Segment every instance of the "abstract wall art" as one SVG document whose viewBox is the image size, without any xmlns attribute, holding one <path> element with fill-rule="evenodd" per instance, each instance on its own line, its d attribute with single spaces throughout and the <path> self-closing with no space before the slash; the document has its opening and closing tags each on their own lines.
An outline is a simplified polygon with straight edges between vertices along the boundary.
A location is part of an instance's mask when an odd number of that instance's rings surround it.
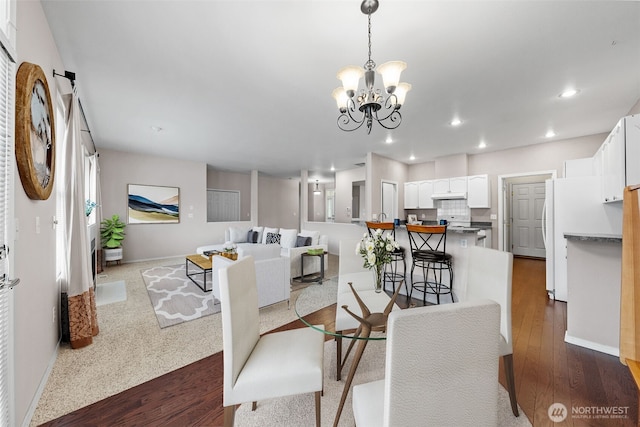
<svg viewBox="0 0 640 427">
<path fill-rule="evenodd" d="M 128 213 L 127 220 L 128 224 L 159 223 L 179 223 L 180 216 L 179 191 L 179 187 L 174 187 L 128 184 Z"/>
</svg>

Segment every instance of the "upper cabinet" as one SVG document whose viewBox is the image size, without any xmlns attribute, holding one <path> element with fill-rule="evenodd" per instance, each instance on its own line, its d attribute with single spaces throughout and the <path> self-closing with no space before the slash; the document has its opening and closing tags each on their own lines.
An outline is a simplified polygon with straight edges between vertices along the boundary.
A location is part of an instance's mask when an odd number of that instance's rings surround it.
<svg viewBox="0 0 640 427">
<path fill-rule="evenodd" d="M 487 174 L 482 175 L 476 175 L 467 177 L 467 185 L 468 189 L 467 204 L 469 208 L 489 208 L 491 207 L 489 178 Z"/>
<path fill-rule="evenodd" d="M 420 181 L 418 184 L 418 204 L 419 208 L 423 208 L 430 209 L 435 208 L 433 200 L 431 196 L 433 193 L 434 185 L 434 181 Z"/>
<path fill-rule="evenodd" d="M 405 199 L 404 208 L 407 209 L 418 209 L 418 182 L 405 182 L 404 187 L 404 201 Z"/>
<path fill-rule="evenodd" d="M 433 181 L 433 194 L 438 196 L 435 198 L 446 198 L 442 196 L 450 193 L 454 193 L 463 197 L 456 197 L 459 198 L 464 198 L 465 194 L 467 191 L 467 177 L 465 176 L 463 177 L 455 177 L 451 178 L 437 179 Z"/>
<path fill-rule="evenodd" d="M 405 190 L 405 209 L 429 209 L 434 208 L 433 200 L 431 196 L 433 192 L 433 181 L 416 181 L 414 182 L 406 182 L 404 186 Z"/>
<path fill-rule="evenodd" d="M 624 186 L 640 184 L 640 142 L 640 115 L 633 115 L 621 119 L 608 136 L 594 157 L 596 164 L 595 170 L 601 170 L 602 184 L 602 199 L 604 203 L 618 202 L 622 201 Z"/>
</svg>

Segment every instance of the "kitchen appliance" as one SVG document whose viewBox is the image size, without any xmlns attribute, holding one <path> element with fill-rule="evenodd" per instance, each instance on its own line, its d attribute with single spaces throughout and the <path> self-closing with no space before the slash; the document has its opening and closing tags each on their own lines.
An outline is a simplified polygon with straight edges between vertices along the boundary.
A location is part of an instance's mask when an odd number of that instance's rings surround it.
<svg viewBox="0 0 640 427">
<path fill-rule="evenodd" d="M 550 298 L 567 302 L 567 244 L 563 233 L 585 233 L 593 235 L 604 234 L 610 234 L 621 235 L 622 227 L 622 203 L 614 204 L 602 204 L 602 176 L 582 176 L 571 178 L 563 178 L 546 181 L 542 223 L 543 240 L 546 248 L 546 288 Z"/>
</svg>

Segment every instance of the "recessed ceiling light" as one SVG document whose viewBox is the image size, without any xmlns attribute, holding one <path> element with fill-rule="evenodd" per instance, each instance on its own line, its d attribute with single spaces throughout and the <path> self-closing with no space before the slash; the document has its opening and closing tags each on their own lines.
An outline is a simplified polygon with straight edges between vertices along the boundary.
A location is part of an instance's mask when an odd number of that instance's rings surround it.
<svg viewBox="0 0 640 427">
<path fill-rule="evenodd" d="M 335 171 L 335 167 L 333 166 L 332 165 L 330 169 L 332 172 Z"/>
<path fill-rule="evenodd" d="M 160 132 L 164 129 L 162 127 L 156 126 L 151 126 L 151 129 L 156 132 Z"/>
<path fill-rule="evenodd" d="M 482 141 L 478 144 L 478 148 L 482 149 L 486 148 L 486 143 L 483 141 Z"/>
<path fill-rule="evenodd" d="M 409 159 L 410 160 L 412 161 L 415 160 L 415 156 L 412 154 Z"/>
<path fill-rule="evenodd" d="M 458 126 L 463 123 L 462 122 L 459 118 L 454 118 L 448 123 L 452 126 Z"/>
<path fill-rule="evenodd" d="M 386 141 L 384 141 L 388 144 L 389 144 L 393 143 L 393 141 L 391 137 L 392 136 L 387 136 Z"/>
<path fill-rule="evenodd" d="M 580 92 L 576 89 L 569 89 L 564 91 L 558 96 L 561 98 L 570 98 L 574 96 Z"/>
<path fill-rule="evenodd" d="M 545 135 L 546 138 L 551 138 L 556 136 L 556 133 L 552 130 L 548 130 Z"/>
</svg>

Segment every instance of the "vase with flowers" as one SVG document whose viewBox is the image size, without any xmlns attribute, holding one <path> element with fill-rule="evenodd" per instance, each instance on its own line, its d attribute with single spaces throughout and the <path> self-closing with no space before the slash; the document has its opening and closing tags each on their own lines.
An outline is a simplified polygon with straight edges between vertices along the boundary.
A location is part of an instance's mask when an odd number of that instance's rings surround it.
<svg viewBox="0 0 640 427">
<path fill-rule="evenodd" d="M 395 240 L 389 232 L 383 233 L 382 229 L 377 229 L 370 234 L 365 233 L 362 240 L 358 244 L 356 248 L 356 253 L 362 256 L 364 260 L 364 267 L 373 271 L 374 275 L 374 288 L 376 292 L 382 292 L 384 266 L 392 261 L 392 253 L 399 248 L 399 244 Z"/>
</svg>

